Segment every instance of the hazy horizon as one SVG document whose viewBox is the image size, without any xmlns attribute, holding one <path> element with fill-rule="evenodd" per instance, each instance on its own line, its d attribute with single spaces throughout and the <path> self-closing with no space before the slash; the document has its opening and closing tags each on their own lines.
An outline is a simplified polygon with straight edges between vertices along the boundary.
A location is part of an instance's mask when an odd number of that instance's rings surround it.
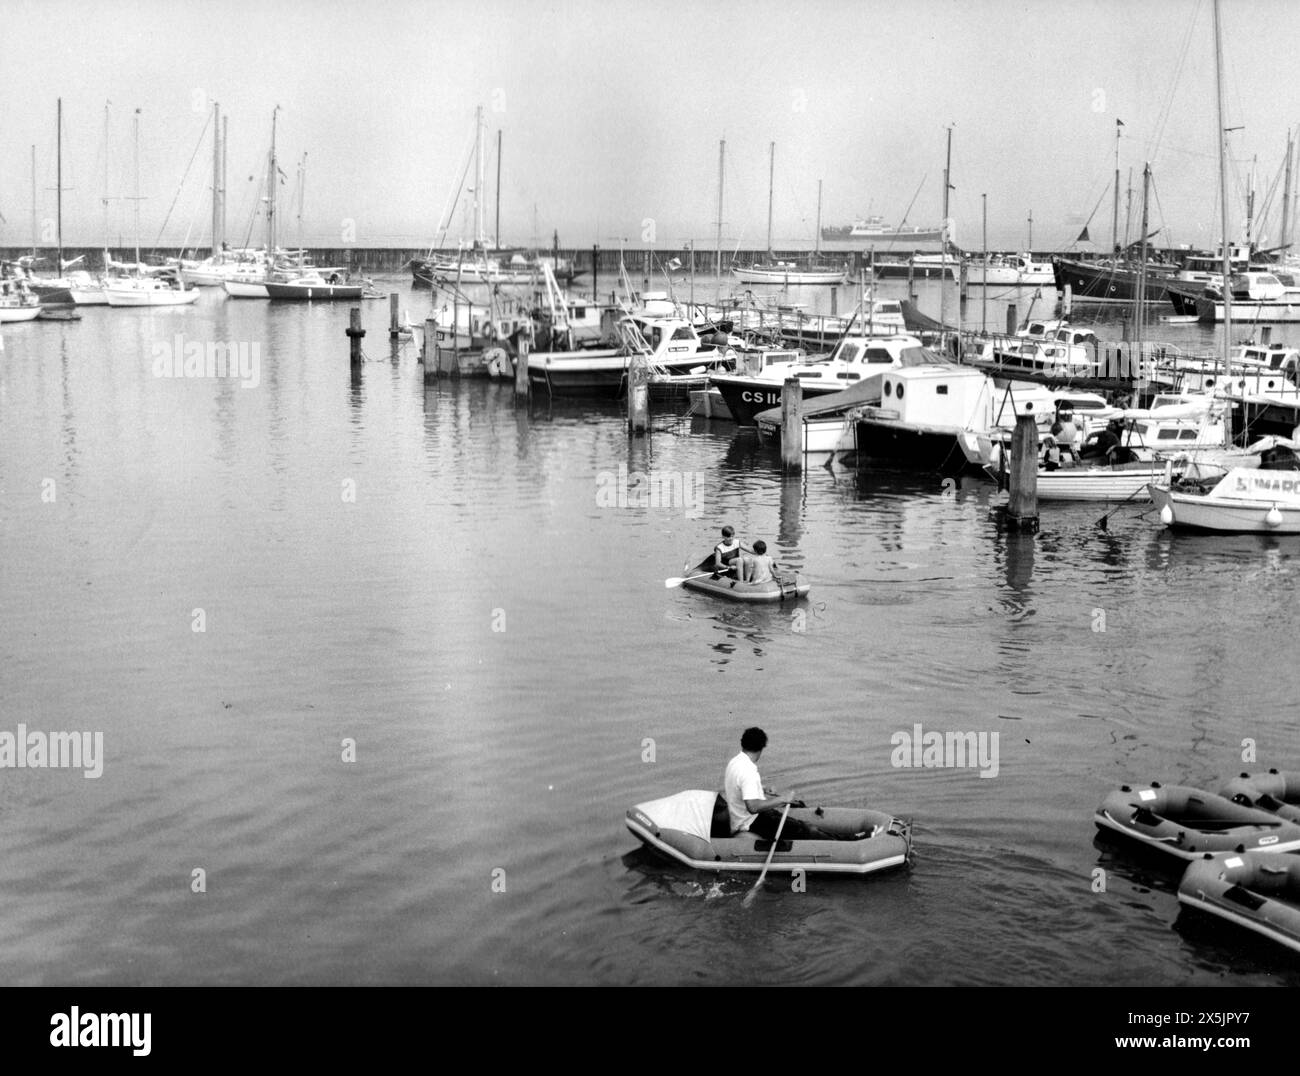
<svg viewBox="0 0 1300 1076">
<path fill-rule="evenodd" d="M 36 153 L 36 221 L 42 245 L 55 216 L 56 99 L 63 98 L 63 232 L 66 245 L 134 244 L 134 115 L 140 112 L 140 245 L 205 245 L 211 231 L 211 102 L 228 117 L 227 238 L 236 246 L 266 238 L 258 208 L 276 105 L 280 241 L 285 244 L 427 247 L 437 241 L 472 146 L 476 105 L 485 107 L 485 231 L 494 232 L 498 131 L 502 140 L 500 201 L 502 243 L 612 247 L 713 246 L 717 232 L 719 141 L 726 139 L 722 247 L 763 248 L 767 241 L 770 145 L 776 143 L 771 195 L 773 247 L 812 246 L 821 181 L 823 227 L 878 213 L 892 224 L 937 225 L 942 216 L 946 128 L 952 126 L 951 216 L 958 245 L 978 250 L 985 193 L 991 249 L 1025 247 L 1030 213 L 1036 250 L 1066 250 L 1087 223 L 1094 250 L 1110 247 L 1117 129 L 1123 187 L 1133 184 L 1132 206 L 1121 196 L 1119 231 L 1137 237 L 1143 161 L 1152 162 L 1151 224 L 1161 245 L 1213 246 L 1219 235 L 1212 17 L 1210 0 L 1096 1 L 1064 7 L 1049 2 L 729 4 L 666 2 L 653 11 L 626 3 L 488 3 L 476 8 L 380 1 L 358 18 L 355 6 L 321 0 L 304 23 L 299 7 L 234 0 L 217 5 L 129 2 L 103 8 L 70 0 L 19 0 L 7 7 L 0 99 L 0 245 L 23 246 L 32 242 L 32 146 Z M 1230 134 L 1232 230 L 1239 237 L 1252 167 L 1265 233 L 1278 234 L 1289 103 L 1261 85 L 1259 45 L 1284 58 L 1300 43 L 1300 12 L 1283 0 L 1222 0 L 1227 126 L 1243 128 Z M 463 188 L 444 243 L 472 238 L 471 197 Z M 306 153 L 300 228 L 297 174 Z"/>
</svg>

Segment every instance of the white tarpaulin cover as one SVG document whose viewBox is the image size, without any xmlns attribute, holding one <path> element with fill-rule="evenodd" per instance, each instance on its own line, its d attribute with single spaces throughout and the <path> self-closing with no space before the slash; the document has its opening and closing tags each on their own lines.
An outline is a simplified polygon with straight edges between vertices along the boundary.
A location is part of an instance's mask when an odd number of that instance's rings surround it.
<svg viewBox="0 0 1300 1076">
<path fill-rule="evenodd" d="M 713 809 L 717 795 L 717 791 L 689 790 L 664 798 L 639 804 L 635 807 L 652 820 L 658 827 L 678 830 L 708 841 L 710 837 Z"/>
</svg>

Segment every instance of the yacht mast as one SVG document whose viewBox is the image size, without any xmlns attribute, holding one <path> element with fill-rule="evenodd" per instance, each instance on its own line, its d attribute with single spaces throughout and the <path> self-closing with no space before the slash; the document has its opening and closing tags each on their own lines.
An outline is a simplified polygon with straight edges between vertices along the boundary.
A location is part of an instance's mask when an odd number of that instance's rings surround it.
<svg viewBox="0 0 1300 1076">
<path fill-rule="evenodd" d="M 774 176 L 774 160 L 775 144 L 773 141 L 770 145 L 769 188 L 769 205 L 767 231 L 767 253 L 772 254 L 772 228 L 773 206 Z"/>
<path fill-rule="evenodd" d="M 221 194 L 221 117 L 219 103 L 213 102 L 213 161 L 212 184 L 212 258 L 218 259 L 222 241 L 221 230 L 220 200 Z"/>
<path fill-rule="evenodd" d="M 61 169 L 62 153 L 62 102 L 60 97 L 57 103 L 57 193 L 56 201 L 57 257 L 55 275 L 61 278 L 63 271 L 62 222 L 61 204 L 62 186 L 62 173 Z"/>
<path fill-rule="evenodd" d="M 1222 390 L 1229 377 L 1232 328 L 1231 250 L 1229 240 L 1229 216 L 1227 198 L 1227 135 L 1224 114 L 1223 67 L 1219 0 L 1213 0 L 1213 21 L 1215 40 L 1215 69 L 1216 73 L 1217 123 L 1222 241 L 1222 294 L 1224 310 L 1221 350 L 1222 371 L 1217 383 Z M 1232 447 L 1232 414 L 1230 402 L 1225 412 L 1225 445 Z"/>
<path fill-rule="evenodd" d="M 475 166 L 476 172 L 476 180 L 474 190 L 475 243 L 481 248 L 486 248 L 482 219 L 482 202 L 481 198 L 484 179 L 484 167 L 482 146 L 483 108 L 480 104 L 476 110 Z"/>
<path fill-rule="evenodd" d="M 725 151 L 725 139 L 720 141 L 719 170 L 718 205 L 717 227 L 716 234 L 716 266 L 715 270 L 717 285 L 717 297 L 720 298 L 721 282 L 722 277 L 721 270 L 721 248 Z"/>
<path fill-rule="evenodd" d="M 278 181 L 278 167 L 276 153 L 276 132 L 277 116 L 280 106 L 276 105 L 273 111 L 273 119 L 268 182 L 269 186 L 267 219 L 268 235 L 268 248 L 267 255 L 270 265 L 274 265 L 276 254 L 275 210 L 276 196 L 276 188 Z"/>
<path fill-rule="evenodd" d="M 1115 163 L 1114 182 L 1113 218 L 1112 237 L 1112 251 L 1118 252 L 1118 212 L 1120 181 L 1119 154 L 1120 136 L 1123 122 L 1117 118 L 1116 123 Z"/>
<path fill-rule="evenodd" d="M 497 159 L 496 196 L 494 239 L 494 249 L 500 249 L 500 207 L 502 152 L 502 130 L 498 129 Z"/>
<path fill-rule="evenodd" d="M 815 240 L 814 253 L 819 255 L 820 251 L 821 216 L 822 196 L 822 180 L 818 180 L 818 196 Z"/>
<path fill-rule="evenodd" d="M 1292 189 L 1293 137 L 1288 128 L 1283 201 L 1280 245 L 1285 248 L 1290 246 L 1290 232 L 1291 226 L 1290 209 Z"/>
<path fill-rule="evenodd" d="M 946 331 L 947 287 L 949 236 L 949 193 L 951 189 L 950 176 L 952 129 L 951 124 L 947 129 L 947 147 L 943 186 L 943 212 L 941 232 L 941 251 L 939 276 L 941 299 L 941 332 Z"/>
<path fill-rule="evenodd" d="M 136 107 L 134 115 L 134 161 L 135 181 L 134 204 L 135 260 L 138 267 L 140 263 L 140 227 L 139 220 L 140 192 L 139 145 L 139 129 L 141 109 Z"/>
<path fill-rule="evenodd" d="M 104 131 L 104 175 L 102 200 L 104 216 L 104 248 L 106 253 L 110 243 L 109 203 L 109 146 L 110 124 L 110 109 L 111 101 L 106 101 L 105 108 Z M 106 263 L 105 268 L 106 272 L 108 267 Z"/>
</svg>

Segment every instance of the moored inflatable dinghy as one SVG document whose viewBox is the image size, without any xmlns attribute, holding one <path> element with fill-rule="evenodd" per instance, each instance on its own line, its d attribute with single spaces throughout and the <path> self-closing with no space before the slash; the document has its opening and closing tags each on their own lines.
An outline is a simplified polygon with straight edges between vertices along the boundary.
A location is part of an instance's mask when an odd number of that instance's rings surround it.
<svg viewBox="0 0 1300 1076">
<path fill-rule="evenodd" d="M 1242 773 L 1225 786 L 1221 794 L 1236 803 L 1267 811 L 1286 821 L 1300 823 L 1300 775 L 1283 773 L 1271 768 L 1267 773 L 1254 774 Z"/>
<path fill-rule="evenodd" d="M 773 842 L 746 832 L 731 837 L 725 801 L 714 791 L 690 790 L 635 806 L 626 813 L 626 827 L 646 845 L 692 868 L 719 871 L 762 871 Z M 911 853 L 910 824 L 887 813 L 857 808 L 791 808 L 788 816 L 846 839 L 793 841 L 782 836 L 771 859 L 772 872 L 800 870 L 810 873 L 866 874 L 904 864 Z"/>
<path fill-rule="evenodd" d="M 1163 786 L 1153 782 L 1150 786 L 1133 788 L 1126 785 L 1107 796 L 1093 818 L 1099 829 L 1117 833 L 1159 851 L 1191 860 L 1205 853 L 1257 851 L 1282 852 L 1300 849 L 1300 825 L 1283 820 L 1269 812 L 1234 802 L 1226 798 L 1186 786 Z"/>
<path fill-rule="evenodd" d="M 1229 921 L 1294 950 L 1300 951 L 1300 858 L 1252 852 L 1208 856 L 1189 865 L 1178 888 L 1178 900 L 1184 905 Z"/>
<path fill-rule="evenodd" d="M 795 572 L 778 570 L 773 579 L 760 583 L 743 582 L 729 575 L 719 575 L 713 571 L 713 557 L 711 555 L 687 572 L 683 587 L 713 594 L 717 596 L 737 601 L 762 603 L 792 600 L 806 596 L 811 586 Z"/>
</svg>

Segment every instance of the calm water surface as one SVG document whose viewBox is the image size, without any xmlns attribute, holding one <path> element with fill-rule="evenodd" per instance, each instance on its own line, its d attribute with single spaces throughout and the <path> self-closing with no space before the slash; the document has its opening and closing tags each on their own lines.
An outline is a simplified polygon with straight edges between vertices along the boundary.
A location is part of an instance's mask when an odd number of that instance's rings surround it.
<svg viewBox="0 0 1300 1076">
<path fill-rule="evenodd" d="M 1212 788 L 1242 768 L 1243 740 L 1257 743 L 1258 766 L 1298 767 L 1294 616 L 1300 539 L 1172 537 L 1136 505 L 1095 526 L 1103 507 L 1045 505 L 1036 539 L 999 533 L 990 485 L 945 488 L 938 476 L 815 468 L 789 479 L 750 432 L 663 413 L 649 439 L 628 442 L 618 406 L 515 404 L 504 385 L 423 383 L 410 345 L 389 351 L 386 303 L 366 304 L 368 362 L 354 379 L 347 364 L 346 307 L 230 301 L 209 289 L 192 309 L 84 310 L 81 322 L 5 326 L 0 368 L 0 729 L 103 731 L 104 772 L 0 769 L 0 980 L 7 984 L 721 984 L 737 981 L 882 985 L 1300 984 L 1284 953 L 1179 913 L 1176 872 L 1096 841 L 1091 812 L 1114 785 L 1155 779 Z M 765 780 L 821 803 L 872 806 L 915 820 L 915 862 L 906 870 L 862 880 L 812 878 L 805 894 L 774 878 L 752 910 L 740 905 L 750 880 L 698 877 L 647 856 L 621 823 L 628 806 L 687 788 L 715 788 L 746 724 L 766 727 Z M 662 584 L 710 547 L 726 521 L 813 581 L 801 610 L 734 607 Z M 998 733 L 999 772 L 893 767 L 891 735 L 914 728 Z M 259 383 L 153 376 L 152 362 L 177 336 L 258 346 Z M 699 507 L 600 508 L 596 494 L 620 467 L 700 475 Z M 397 275 L 384 281 L 420 320 L 429 303 Z M 1157 334 L 1211 347 L 1203 328 Z M 965 321 L 981 316 L 975 288 Z"/>
</svg>

